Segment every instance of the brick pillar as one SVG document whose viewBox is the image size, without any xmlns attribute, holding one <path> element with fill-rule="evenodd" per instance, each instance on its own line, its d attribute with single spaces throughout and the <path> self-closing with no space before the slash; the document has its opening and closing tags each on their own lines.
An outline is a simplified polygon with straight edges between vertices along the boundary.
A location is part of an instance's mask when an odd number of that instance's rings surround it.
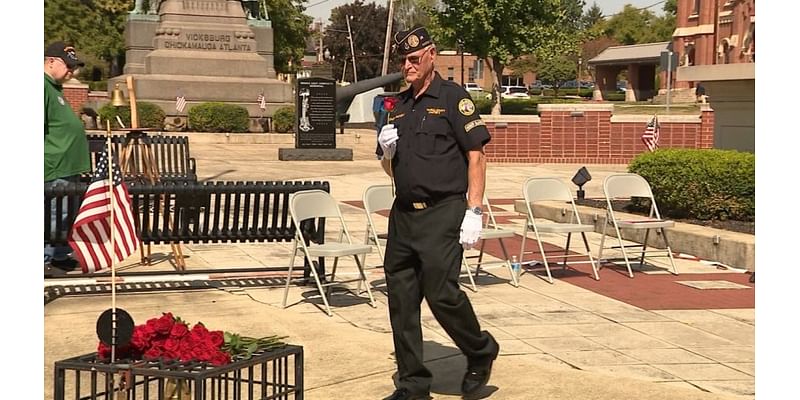
<svg viewBox="0 0 800 400">
<path fill-rule="evenodd" d="M 74 78 L 63 84 L 63 88 L 64 96 L 71 106 L 74 112 L 79 116 L 84 104 L 88 101 L 89 86 L 80 82 Z"/>
<path fill-rule="evenodd" d="M 638 64 L 629 64 L 627 70 L 627 89 L 625 93 L 625 102 L 633 102 L 637 101 L 637 93 L 639 89 L 639 68 Z"/>
<path fill-rule="evenodd" d="M 701 123 L 697 147 L 707 149 L 714 148 L 714 129 L 715 119 L 714 112 L 710 105 L 706 104 L 701 104 Z"/>
</svg>

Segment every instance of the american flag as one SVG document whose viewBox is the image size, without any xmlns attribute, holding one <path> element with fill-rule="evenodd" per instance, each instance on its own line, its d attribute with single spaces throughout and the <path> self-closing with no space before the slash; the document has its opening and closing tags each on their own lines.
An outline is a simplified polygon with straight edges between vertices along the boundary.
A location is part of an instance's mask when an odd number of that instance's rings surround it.
<svg viewBox="0 0 800 400">
<path fill-rule="evenodd" d="M 109 194 L 109 158 L 106 150 L 98 155 L 96 171 L 82 201 L 80 209 L 70 231 L 68 241 L 81 265 L 83 273 L 96 272 L 112 266 L 113 261 L 122 261 L 137 251 L 140 241 L 136 232 L 131 202 L 127 188 L 122 179 L 118 164 L 112 159 L 113 177 L 113 224 L 114 228 L 113 251 L 111 245 L 111 218 Z"/>
<path fill-rule="evenodd" d="M 265 97 L 263 93 L 260 93 L 257 99 L 257 101 L 259 104 L 260 109 L 263 111 L 266 109 L 266 101 Z"/>
<path fill-rule="evenodd" d="M 659 125 L 656 114 L 653 117 L 647 125 L 645 130 L 641 138 L 644 144 L 650 152 L 655 151 L 658 147 L 660 125 Z"/>
<path fill-rule="evenodd" d="M 176 97 L 176 110 L 179 112 L 183 112 L 186 106 L 186 97 L 181 94 Z"/>
</svg>

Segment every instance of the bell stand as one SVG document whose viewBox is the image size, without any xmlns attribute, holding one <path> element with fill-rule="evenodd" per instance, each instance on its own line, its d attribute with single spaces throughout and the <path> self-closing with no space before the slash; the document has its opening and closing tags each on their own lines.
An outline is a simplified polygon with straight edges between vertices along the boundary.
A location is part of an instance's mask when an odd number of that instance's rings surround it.
<svg viewBox="0 0 800 400">
<path fill-rule="evenodd" d="M 155 184 L 161 180 L 158 169 L 147 132 L 156 129 L 144 128 L 132 128 L 125 131 L 127 136 L 120 150 L 120 165 L 121 171 L 126 180 L 142 183 Z M 170 242 L 176 270 L 185 271 L 184 257 L 179 243 Z M 142 264 L 150 265 L 151 247 L 148 243 L 147 248 L 147 255 L 144 254 L 144 246 L 140 247 Z M 163 213 L 166 200 L 161 194 L 158 203 L 159 210 Z M 170 230 L 172 224 L 170 220 Z"/>
</svg>

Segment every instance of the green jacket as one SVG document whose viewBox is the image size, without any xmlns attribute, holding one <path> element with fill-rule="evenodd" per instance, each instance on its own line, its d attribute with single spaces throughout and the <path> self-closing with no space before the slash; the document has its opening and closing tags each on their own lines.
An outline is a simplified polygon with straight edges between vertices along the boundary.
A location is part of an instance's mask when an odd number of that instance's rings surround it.
<svg viewBox="0 0 800 400">
<path fill-rule="evenodd" d="M 85 130 L 82 122 L 72 109 L 68 101 L 64 98 L 62 85 L 45 73 L 44 108 L 45 119 L 44 124 L 44 182 L 52 180 L 81 174 L 91 169 L 88 143 Z"/>
</svg>

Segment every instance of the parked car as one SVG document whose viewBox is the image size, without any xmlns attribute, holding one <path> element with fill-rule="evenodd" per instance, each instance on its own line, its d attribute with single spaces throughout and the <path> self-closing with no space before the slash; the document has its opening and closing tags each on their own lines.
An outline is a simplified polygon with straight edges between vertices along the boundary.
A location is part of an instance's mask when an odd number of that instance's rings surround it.
<svg viewBox="0 0 800 400">
<path fill-rule="evenodd" d="M 501 86 L 501 97 L 507 99 L 527 99 L 530 97 L 528 93 L 528 89 L 523 86 Z"/>
<path fill-rule="evenodd" d="M 621 92 L 625 92 L 627 89 L 627 81 L 618 81 L 617 84 L 617 90 Z"/>
<path fill-rule="evenodd" d="M 464 88 L 468 91 L 484 91 L 482 87 L 480 87 L 477 83 L 471 82 L 467 82 L 469 83 L 464 83 Z"/>
</svg>

